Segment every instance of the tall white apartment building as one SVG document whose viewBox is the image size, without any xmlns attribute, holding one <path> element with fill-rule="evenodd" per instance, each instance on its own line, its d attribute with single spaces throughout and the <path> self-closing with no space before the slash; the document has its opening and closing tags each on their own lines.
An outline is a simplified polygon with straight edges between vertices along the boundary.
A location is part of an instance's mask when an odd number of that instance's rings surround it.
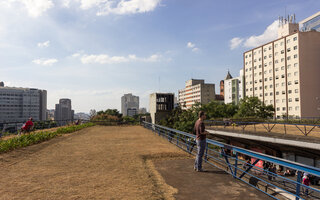
<svg viewBox="0 0 320 200">
<path fill-rule="evenodd" d="M 300 22 L 299 21 L 300 26 L 300 30 L 303 31 L 312 31 L 310 30 L 320 31 L 320 11 L 311 16 L 305 19 Z"/>
<path fill-rule="evenodd" d="M 186 85 L 185 89 L 182 89 L 178 91 L 178 96 L 179 100 L 178 100 L 180 105 L 183 109 L 187 109 L 191 108 L 194 104 L 198 102 L 202 104 L 206 104 L 213 100 L 215 100 L 215 84 L 211 84 L 205 83 L 205 81 L 204 80 L 196 79 L 192 79 L 187 81 L 186 80 Z"/>
<path fill-rule="evenodd" d="M 270 104 L 274 106 L 275 110 L 275 117 L 279 118 L 284 117 L 320 117 L 320 80 L 319 76 L 320 72 L 320 32 L 311 31 L 309 32 L 299 32 L 299 25 L 292 20 L 291 18 L 280 21 L 278 33 L 278 39 L 265 44 L 245 52 L 243 55 L 244 65 L 245 89 L 245 96 L 256 96 L 266 104 Z"/>
<path fill-rule="evenodd" d="M 130 93 L 128 94 L 123 94 L 125 95 L 121 97 L 121 111 L 124 117 L 125 116 L 131 116 L 131 117 L 137 114 L 138 114 L 139 110 L 139 97 L 137 96 L 135 96 Z"/>
<path fill-rule="evenodd" d="M 47 94 L 46 90 L 42 90 L 31 88 L 4 87 L 3 81 L 0 84 L 0 122 L 22 122 L 26 121 L 31 116 L 35 121 L 42 120 L 46 120 L 47 102 Z"/>
<path fill-rule="evenodd" d="M 238 102 L 243 98 L 244 94 L 243 88 L 244 82 L 243 70 L 240 70 L 240 76 L 235 78 L 233 78 L 229 72 L 224 80 L 224 102 L 225 104 L 232 103 L 236 105 L 240 103 Z"/>
</svg>

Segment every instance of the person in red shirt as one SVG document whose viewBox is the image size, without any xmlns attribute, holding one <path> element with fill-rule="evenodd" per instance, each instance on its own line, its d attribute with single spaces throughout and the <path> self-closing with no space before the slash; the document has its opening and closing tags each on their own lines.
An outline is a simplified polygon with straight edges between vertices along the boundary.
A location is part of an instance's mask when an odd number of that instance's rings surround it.
<svg viewBox="0 0 320 200">
<path fill-rule="evenodd" d="M 34 125 L 32 121 L 33 120 L 31 116 L 28 121 L 22 126 L 21 131 L 23 133 L 29 133 L 32 129 Z"/>
</svg>

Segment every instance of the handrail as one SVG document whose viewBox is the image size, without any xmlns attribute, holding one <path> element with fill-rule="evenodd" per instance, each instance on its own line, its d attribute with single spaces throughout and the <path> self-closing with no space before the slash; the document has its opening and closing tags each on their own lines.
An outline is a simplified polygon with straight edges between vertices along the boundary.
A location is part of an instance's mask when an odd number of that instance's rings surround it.
<svg viewBox="0 0 320 200">
<path fill-rule="evenodd" d="M 262 184 L 267 185 L 264 187 L 277 188 L 297 199 L 304 199 L 304 194 L 300 193 L 307 190 L 312 191 L 311 197 L 320 198 L 320 190 L 316 188 L 304 185 L 301 182 L 303 172 L 320 178 L 320 168 L 318 168 L 287 160 L 257 152 L 234 146 L 210 139 L 206 139 L 207 150 L 205 153 L 205 161 L 209 164 L 213 165 L 225 171 L 234 177 L 254 187 L 260 191 L 275 199 L 279 199 L 265 191 L 264 191 L 250 183 L 250 179 L 254 178 Z M 145 122 L 141 124 L 146 128 L 147 128 L 157 133 L 161 136 L 168 138 L 168 140 L 189 153 L 193 154 L 192 151 L 195 145 L 195 135 L 188 133 L 163 126 Z M 297 176 L 295 181 L 288 178 L 261 168 L 255 165 L 258 161 L 262 161 L 275 164 L 293 170 L 297 171 Z M 245 162 L 238 157 L 239 154 L 256 159 L 256 163 L 250 163 L 249 166 L 246 170 L 239 168 L 239 164 L 244 163 Z M 280 179 L 280 183 L 269 180 L 265 180 L 265 176 Z M 235 153 L 235 156 L 228 155 L 227 151 Z M 262 175 L 252 174 L 253 172 L 264 174 L 264 176 Z M 221 165 L 226 166 L 228 169 L 221 167 L 218 166 Z M 219 159 L 219 155 L 225 158 L 223 159 Z M 220 148 L 220 153 L 215 149 Z M 290 187 L 285 185 L 290 183 Z M 234 163 L 230 162 L 234 160 Z"/>
</svg>

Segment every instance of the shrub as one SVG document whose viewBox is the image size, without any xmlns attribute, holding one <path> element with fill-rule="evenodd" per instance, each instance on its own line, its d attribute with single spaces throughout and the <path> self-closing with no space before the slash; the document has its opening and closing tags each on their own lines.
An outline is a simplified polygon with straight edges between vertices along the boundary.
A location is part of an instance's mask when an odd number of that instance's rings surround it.
<svg viewBox="0 0 320 200">
<path fill-rule="evenodd" d="M 85 123 L 87 124 L 76 125 L 65 127 L 58 128 L 56 131 L 52 132 L 46 131 L 38 132 L 34 132 L 27 135 L 23 135 L 5 140 L 0 140 L 0 153 L 2 153 L 10 151 L 19 148 L 28 146 L 39 143 L 44 141 L 49 140 L 59 135 L 74 132 L 87 127 L 94 126 L 94 124 L 92 123 Z"/>
</svg>

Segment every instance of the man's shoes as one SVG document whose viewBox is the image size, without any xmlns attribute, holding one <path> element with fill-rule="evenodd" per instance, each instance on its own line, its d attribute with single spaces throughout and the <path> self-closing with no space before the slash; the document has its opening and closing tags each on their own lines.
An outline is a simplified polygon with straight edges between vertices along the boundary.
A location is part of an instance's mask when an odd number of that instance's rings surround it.
<svg viewBox="0 0 320 200">
<path fill-rule="evenodd" d="M 196 169 L 197 172 L 204 172 L 204 170 L 202 169 Z"/>
<path fill-rule="evenodd" d="M 194 166 L 194 171 L 198 171 L 197 170 Z"/>
</svg>

